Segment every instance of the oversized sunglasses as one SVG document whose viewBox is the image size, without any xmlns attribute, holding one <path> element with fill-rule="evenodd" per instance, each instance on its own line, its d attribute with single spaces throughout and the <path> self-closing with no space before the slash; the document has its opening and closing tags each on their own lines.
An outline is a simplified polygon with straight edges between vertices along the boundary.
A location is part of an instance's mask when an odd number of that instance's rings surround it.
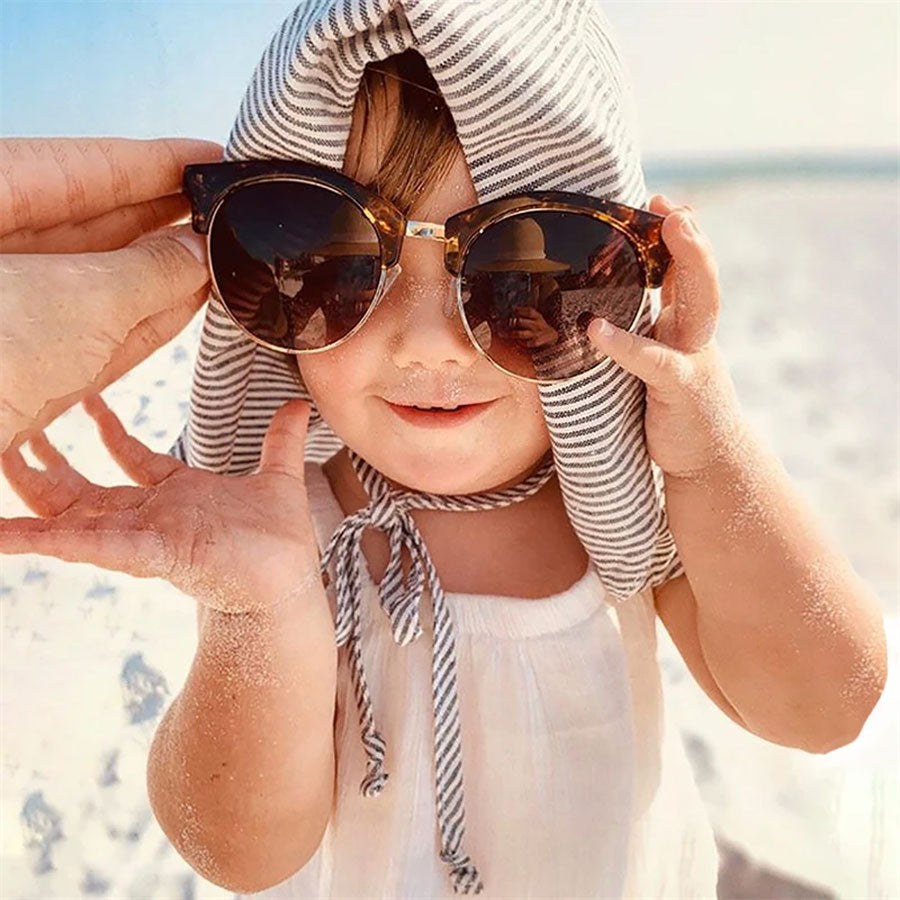
<svg viewBox="0 0 900 900">
<path fill-rule="evenodd" d="M 394 205 L 357 181 L 333 169 L 291 160 L 251 160 L 186 165 L 182 187 L 191 201 L 193 230 L 207 234 L 212 287 L 232 319 L 251 339 L 274 351 L 298 355 L 322 352 L 338 346 L 360 330 L 401 271 L 399 259 L 404 238 L 436 240 L 444 243 L 444 266 L 453 277 L 458 311 L 470 341 L 491 363 L 509 375 L 536 383 L 562 383 L 592 370 L 604 359 L 587 338 L 586 327 L 599 315 L 630 331 L 638 322 L 650 288 L 660 287 L 671 257 L 661 238 L 663 216 L 590 195 L 558 191 L 535 191 L 502 197 L 456 213 L 442 224 L 407 219 Z"/>
</svg>

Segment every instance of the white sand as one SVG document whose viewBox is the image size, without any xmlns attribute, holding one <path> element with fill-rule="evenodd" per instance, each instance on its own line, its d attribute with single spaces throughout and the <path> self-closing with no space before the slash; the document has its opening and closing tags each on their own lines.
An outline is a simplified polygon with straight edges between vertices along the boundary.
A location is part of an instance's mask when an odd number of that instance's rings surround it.
<svg viewBox="0 0 900 900">
<path fill-rule="evenodd" d="M 807 182 L 693 187 L 652 184 L 677 201 L 692 203 L 716 250 L 722 285 L 721 341 L 749 421 L 772 446 L 859 571 L 877 591 L 888 615 L 892 670 L 900 661 L 897 642 L 898 518 L 897 219 L 894 183 Z M 146 755 L 159 716 L 185 679 L 195 646 L 195 603 L 160 580 L 143 580 L 42 556 L 0 557 L 2 609 L 2 846 L 0 898 L 14 900 L 102 896 L 146 900 L 232 896 L 198 877 L 175 852 L 151 816 L 145 793 Z M 898 699 L 894 680 L 856 743 L 824 757 L 766 743 L 736 726 L 698 689 L 661 626 L 660 655 L 667 687 L 717 833 L 761 864 L 845 898 L 900 898 L 898 815 L 900 809 Z M 131 431 L 156 450 L 167 450 L 184 421 L 200 316 L 180 336 L 103 394 Z M 77 408 L 50 425 L 48 436 L 85 475 L 102 484 L 128 483 L 99 443 L 89 418 Z M 31 514 L 1 479 L 0 515 Z M 720 897 L 734 896 L 735 884 L 720 883 Z"/>
</svg>

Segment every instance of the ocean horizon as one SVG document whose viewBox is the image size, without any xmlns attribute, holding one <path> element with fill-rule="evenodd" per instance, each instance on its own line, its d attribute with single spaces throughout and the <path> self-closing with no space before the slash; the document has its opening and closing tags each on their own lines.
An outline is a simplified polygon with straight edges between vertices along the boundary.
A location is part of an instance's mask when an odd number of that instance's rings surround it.
<svg viewBox="0 0 900 900">
<path fill-rule="evenodd" d="M 645 155 L 642 162 L 647 183 L 670 180 L 697 182 L 715 182 L 723 180 L 753 178 L 770 179 L 845 178 L 868 179 L 900 179 L 900 148 L 894 152 L 877 150 L 871 151 L 798 153 L 778 151 L 715 155 L 653 156 Z"/>
</svg>

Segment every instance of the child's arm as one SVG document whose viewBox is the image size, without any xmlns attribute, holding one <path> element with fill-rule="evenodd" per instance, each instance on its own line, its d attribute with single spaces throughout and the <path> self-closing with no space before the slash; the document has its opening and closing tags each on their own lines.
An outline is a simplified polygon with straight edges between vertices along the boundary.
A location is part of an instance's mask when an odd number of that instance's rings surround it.
<svg viewBox="0 0 900 900">
<path fill-rule="evenodd" d="M 333 621 L 324 593 L 272 615 L 234 615 L 207 609 L 201 619 L 198 649 L 183 691 L 173 701 L 158 727 L 149 755 L 147 777 L 148 793 L 153 811 L 164 832 L 187 862 L 206 879 L 233 892 L 255 892 L 279 883 L 303 867 L 317 850 L 331 813 L 335 773 L 333 731 L 337 658 Z"/>
<path fill-rule="evenodd" d="M 598 347 L 647 384 L 644 424 L 648 451 L 664 474 L 667 519 L 685 572 L 655 589 L 657 609 L 684 624 L 694 611 L 684 605 L 696 605 L 696 635 L 684 634 L 679 649 L 701 670 L 698 647 L 713 679 L 748 729 L 769 740 L 821 753 L 853 741 L 876 703 L 886 681 L 886 643 L 879 603 L 827 535 L 775 456 L 754 439 L 741 412 L 736 390 L 714 339 L 720 304 L 718 269 L 709 240 L 692 215 L 658 195 L 651 201 L 651 210 L 666 216 L 661 233 L 674 259 L 662 287 L 662 309 L 651 338 L 612 327 L 604 333 L 593 323 L 588 332 Z"/>
<path fill-rule="evenodd" d="M 654 590 L 658 605 L 677 592 L 681 603 L 696 603 L 697 634 L 707 666 L 722 691 L 753 732 L 771 741 L 821 753 L 853 741 L 880 696 L 886 680 L 886 645 L 879 603 L 823 529 L 777 459 L 744 427 L 744 438 L 734 450 L 691 478 L 665 475 L 667 514 L 686 573 Z"/>
</svg>

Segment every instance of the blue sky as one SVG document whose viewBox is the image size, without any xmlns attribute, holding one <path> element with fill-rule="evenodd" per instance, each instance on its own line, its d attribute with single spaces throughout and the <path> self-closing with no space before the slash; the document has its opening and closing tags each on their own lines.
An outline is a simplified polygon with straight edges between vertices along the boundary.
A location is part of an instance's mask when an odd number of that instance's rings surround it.
<svg viewBox="0 0 900 900">
<path fill-rule="evenodd" d="M 724 156 L 753 152 L 889 152 L 899 145 L 898 5 L 892 2 L 761 2 L 643 2 L 618 0 L 601 4 L 615 29 L 633 80 L 645 157 Z M 256 2 L 84 0 L 12 2 L 1 0 L 0 13 L 0 131 L 5 135 L 49 135 L 194 136 L 224 142 L 251 72 L 272 34 L 295 5 L 294 0 L 260 0 Z"/>
</svg>

